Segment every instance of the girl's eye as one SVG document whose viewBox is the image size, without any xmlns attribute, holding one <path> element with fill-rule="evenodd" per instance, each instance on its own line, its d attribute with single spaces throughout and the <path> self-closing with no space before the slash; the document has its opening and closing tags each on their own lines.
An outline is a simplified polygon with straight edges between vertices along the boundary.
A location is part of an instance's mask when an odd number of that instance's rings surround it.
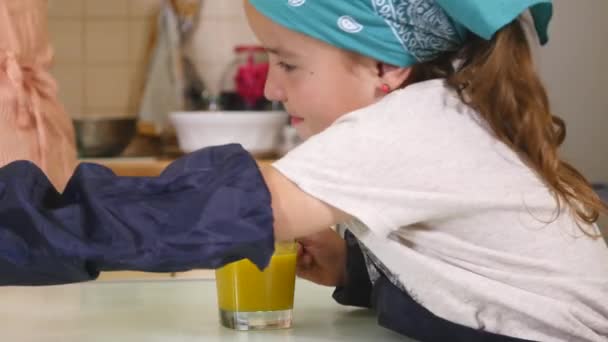
<svg viewBox="0 0 608 342">
<path fill-rule="evenodd" d="M 296 68 L 296 66 L 288 64 L 283 62 L 279 62 L 278 65 L 281 68 L 285 71 L 288 72 L 294 71 Z"/>
</svg>

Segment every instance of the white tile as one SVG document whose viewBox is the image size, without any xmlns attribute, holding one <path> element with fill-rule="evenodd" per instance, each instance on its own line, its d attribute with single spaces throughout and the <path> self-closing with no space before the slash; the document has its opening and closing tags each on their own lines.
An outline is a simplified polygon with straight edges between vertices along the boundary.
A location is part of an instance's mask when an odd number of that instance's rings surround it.
<svg viewBox="0 0 608 342">
<path fill-rule="evenodd" d="M 81 0 L 49 0 L 48 5 L 48 13 L 50 18 L 59 17 L 82 17 L 84 13 L 84 2 Z"/>
<path fill-rule="evenodd" d="M 125 110 L 129 107 L 130 69 L 128 66 L 104 66 L 93 67 L 89 66 L 86 70 L 85 75 L 85 108 L 88 112 L 90 108 L 119 108 Z"/>
<path fill-rule="evenodd" d="M 161 6 L 162 0 L 128 0 L 129 6 L 129 16 L 137 18 L 148 18 L 155 15 L 158 11 Z"/>
<path fill-rule="evenodd" d="M 84 59 L 83 24 L 82 20 L 65 18 L 58 19 L 58 18 L 52 19 L 49 20 L 49 34 L 55 53 L 55 59 L 56 63 L 62 63 L 69 62 L 81 64 Z"/>
<path fill-rule="evenodd" d="M 129 65 L 128 75 L 129 79 L 129 86 L 128 90 L 129 94 L 128 107 L 130 113 L 134 113 L 138 112 L 147 76 L 148 69 L 146 64 L 142 63 L 134 63 Z"/>
<path fill-rule="evenodd" d="M 129 2 L 132 0 L 85 0 L 85 15 L 88 17 L 104 17 L 123 18 L 128 16 L 129 12 Z"/>
<path fill-rule="evenodd" d="M 128 63 L 129 57 L 128 20 L 87 20 L 85 23 L 85 55 L 87 64 L 110 63 Z"/>
<path fill-rule="evenodd" d="M 58 94 L 60 102 L 64 105 L 69 115 L 75 117 L 82 115 L 84 106 L 84 77 L 83 72 L 84 68 L 82 66 L 64 65 L 55 65 L 51 71 L 51 72 L 58 84 Z"/>
<path fill-rule="evenodd" d="M 153 37 L 151 36 L 154 29 L 153 24 L 149 20 L 139 19 L 131 19 L 128 24 L 128 46 L 129 62 L 137 62 L 141 63 L 146 61 L 150 52 L 153 48 Z"/>
<path fill-rule="evenodd" d="M 234 42 L 235 45 L 238 44 L 255 45 L 259 43 L 253 32 L 245 21 L 236 21 L 232 19 L 227 19 L 225 22 L 225 28 L 227 36 L 227 40 Z"/>
<path fill-rule="evenodd" d="M 243 5 L 242 1 L 238 1 L 238 6 L 233 6 L 230 10 L 230 14 L 231 12 L 230 18 L 231 18 L 235 19 L 244 24 L 247 25 L 247 19 L 245 9 Z"/>
<path fill-rule="evenodd" d="M 202 12 L 201 12 L 203 19 L 208 18 L 214 18 L 237 17 L 242 16 L 244 11 L 243 8 L 243 0 L 211 0 L 209 1 L 204 1 L 203 4 Z"/>
</svg>

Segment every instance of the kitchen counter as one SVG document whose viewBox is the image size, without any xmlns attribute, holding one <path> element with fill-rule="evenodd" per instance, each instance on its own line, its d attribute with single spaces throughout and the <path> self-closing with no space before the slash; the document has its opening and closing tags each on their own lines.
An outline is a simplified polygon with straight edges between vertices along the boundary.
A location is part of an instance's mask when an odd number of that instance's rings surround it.
<svg viewBox="0 0 608 342">
<path fill-rule="evenodd" d="M 113 170 L 117 175 L 124 176 L 157 176 L 173 161 L 169 159 L 162 159 L 151 157 L 136 157 L 122 158 L 110 158 L 82 159 L 79 161 L 99 164 L 103 165 Z"/>
<path fill-rule="evenodd" d="M 112 281 L 48 287 L 8 287 L 0 289 L 0 317 L 3 341 L 53 342 L 152 341 L 172 342 L 255 341 L 265 342 L 306 341 L 413 341 L 378 326 L 371 311 L 340 306 L 331 299 L 331 288 L 323 287 L 301 280 L 297 280 L 294 315 L 294 328 L 286 330 L 239 332 L 221 327 L 218 322 L 215 282 L 211 279 L 201 280 L 146 281 Z"/>
</svg>

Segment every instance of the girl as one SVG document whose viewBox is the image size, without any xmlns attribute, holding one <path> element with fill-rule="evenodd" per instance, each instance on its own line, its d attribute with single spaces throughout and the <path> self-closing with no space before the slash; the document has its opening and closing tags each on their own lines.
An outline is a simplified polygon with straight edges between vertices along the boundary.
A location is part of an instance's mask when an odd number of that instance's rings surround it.
<svg viewBox="0 0 608 342">
<path fill-rule="evenodd" d="M 43 0 L 2 0 L 0 4 L 0 165 L 4 165 L 14 160 L 24 159 L 32 161 L 43 169 L 58 189 L 63 189 L 76 164 L 76 152 L 71 121 L 57 99 L 56 84 L 48 71 L 52 58 L 52 50 L 48 41 L 46 17 L 47 2 Z"/>
<path fill-rule="evenodd" d="M 338 286 L 335 297 L 340 303 L 375 307 L 381 325 L 420 340 L 461 341 L 526 339 L 548 341 L 605 341 L 608 336 L 608 251 L 594 223 L 605 207 L 580 173 L 559 158 L 558 149 L 565 137 L 564 122 L 551 114 L 545 90 L 535 72 L 521 16 L 529 8 L 541 43 L 545 43 L 553 6 L 549 0 L 467 0 L 360 0 L 338 1 L 304 0 L 246 0 L 244 4 L 251 28 L 268 51 L 271 67 L 265 91 L 268 99 L 283 102 L 301 136 L 309 140 L 263 172 L 272 194 L 276 233 L 279 238 L 310 236 L 301 240 L 300 275 L 322 284 Z M 323 228 L 337 224 L 345 231 L 346 242 Z"/>
<path fill-rule="evenodd" d="M 268 262 L 274 240 L 301 240 L 300 276 L 337 288 L 334 297 L 341 303 L 375 308 L 380 325 L 423 341 L 605 341 L 608 333 L 608 252 L 594 223 L 605 208 L 582 175 L 558 157 L 557 149 L 565 137 L 564 123 L 550 113 L 546 94 L 535 72 L 520 16 L 529 8 L 540 42 L 545 42 L 552 9 L 550 0 L 244 0 L 250 26 L 269 52 L 271 65 L 265 96 L 284 104 L 301 136 L 309 139 L 281 160 L 259 172 L 250 156 L 234 145 L 201 150 L 176 162 L 158 178 L 121 178 L 95 165 L 81 165 L 62 195 L 52 191 L 31 164 L 19 162 L 0 169 L 0 282 L 39 284 L 93 279 L 99 270 L 124 269 L 168 271 L 198 267 L 216 267 L 243 257 L 262 267 Z M 336 226 L 344 239 L 326 227 Z"/>
</svg>

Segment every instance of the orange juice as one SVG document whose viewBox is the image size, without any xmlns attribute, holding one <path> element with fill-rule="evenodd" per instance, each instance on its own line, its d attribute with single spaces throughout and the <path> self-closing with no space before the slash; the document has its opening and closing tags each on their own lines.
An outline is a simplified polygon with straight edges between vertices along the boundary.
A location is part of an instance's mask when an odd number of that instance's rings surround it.
<svg viewBox="0 0 608 342">
<path fill-rule="evenodd" d="M 294 242 L 287 244 L 277 244 L 269 266 L 263 271 L 259 271 L 255 265 L 246 259 L 229 264 L 220 269 L 216 270 L 216 280 L 219 308 L 224 311 L 235 312 L 253 312 L 289 310 L 293 308 L 296 260 L 296 246 Z"/>
</svg>

